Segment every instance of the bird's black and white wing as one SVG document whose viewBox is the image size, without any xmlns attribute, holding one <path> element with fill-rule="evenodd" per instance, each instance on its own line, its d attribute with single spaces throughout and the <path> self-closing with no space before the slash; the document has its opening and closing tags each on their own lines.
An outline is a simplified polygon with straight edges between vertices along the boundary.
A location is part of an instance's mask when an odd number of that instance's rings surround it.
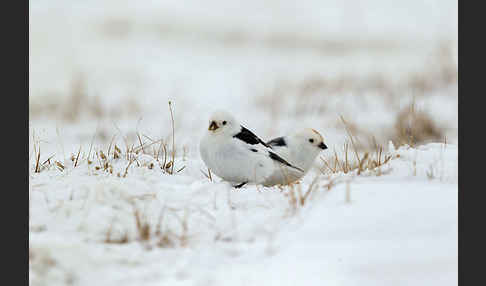
<svg viewBox="0 0 486 286">
<path fill-rule="evenodd" d="M 267 151 L 269 152 L 269 156 L 271 159 L 281 163 L 291 168 L 293 168 L 302 172 L 304 172 L 305 171 L 300 168 L 292 165 L 275 153 L 271 151 Z"/>
<path fill-rule="evenodd" d="M 233 137 L 238 139 L 248 144 L 253 145 L 261 144 L 266 147 L 271 148 L 257 136 L 252 132 L 243 126 L 241 126 L 241 131 L 235 135 Z"/>
<path fill-rule="evenodd" d="M 287 146 L 287 142 L 286 142 L 284 137 L 277 137 L 265 143 L 271 147 L 276 146 Z"/>
<path fill-rule="evenodd" d="M 233 136 L 233 137 L 240 140 L 249 145 L 249 149 L 253 152 L 263 152 L 267 153 L 269 157 L 273 160 L 292 168 L 296 169 L 302 172 L 305 172 L 300 168 L 296 167 L 289 163 L 284 159 L 275 153 L 271 151 L 272 147 L 263 141 L 257 136 L 245 127 L 241 126 L 241 131 Z"/>
</svg>

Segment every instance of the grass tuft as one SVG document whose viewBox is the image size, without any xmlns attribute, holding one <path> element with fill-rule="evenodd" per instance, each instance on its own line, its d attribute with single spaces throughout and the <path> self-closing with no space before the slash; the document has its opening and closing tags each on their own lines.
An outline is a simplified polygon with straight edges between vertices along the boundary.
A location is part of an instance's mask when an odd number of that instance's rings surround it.
<svg viewBox="0 0 486 286">
<path fill-rule="evenodd" d="M 395 130 L 394 139 L 399 145 L 407 144 L 413 147 L 421 143 L 425 143 L 431 141 L 442 141 L 445 137 L 443 129 L 438 127 L 435 122 L 429 114 L 423 111 L 419 110 L 415 107 L 415 102 L 412 102 L 410 105 L 404 108 L 397 114 L 394 130 Z"/>
<path fill-rule="evenodd" d="M 344 158 L 340 158 L 337 151 L 335 149 L 331 160 L 321 157 L 320 158 L 326 168 L 333 174 L 341 172 L 345 174 L 356 171 L 357 175 L 361 175 L 365 171 L 376 171 L 375 174 L 379 176 L 383 174 L 381 168 L 383 165 L 388 163 L 392 158 L 392 156 L 383 152 L 384 149 L 382 145 L 377 144 L 373 136 L 374 147 L 375 146 L 374 150 L 366 151 L 360 155 L 356 138 L 348 127 L 346 122 L 341 115 L 341 120 L 345 127 L 348 138 L 351 143 L 352 150 L 355 160 L 350 160 L 348 153 L 350 152 L 349 147 L 349 143 L 345 142 L 343 146 L 343 154 Z"/>
</svg>

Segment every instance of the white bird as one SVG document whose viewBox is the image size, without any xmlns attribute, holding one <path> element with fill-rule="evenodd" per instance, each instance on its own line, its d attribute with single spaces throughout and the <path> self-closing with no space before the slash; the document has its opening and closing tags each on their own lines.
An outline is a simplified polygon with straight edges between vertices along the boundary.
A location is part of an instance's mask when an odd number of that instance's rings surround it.
<svg viewBox="0 0 486 286">
<path fill-rule="evenodd" d="M 285 185 L 296 181 L 303 177 L 310 169 L 319 153 L 327 148 L 320 133 L 313 129 L 308 128 L 287 136 L 274 138 L 266 143 L 278 154 L 283 158 L 292 164 L 298 166 L 304 170 L 304 172 L 297 172 L 293 169 L 288 168 L 284 166 L 282 168 L 278 169 L 269 177 L 263 183 L 264 186 L 271 186 L 279 184 Z"/>
<path fill-rule="evenodd" d="M 238 188 L 248 183 L 261 183 L 277 169 L 283 166 L 296 170 L 296 172 L 303 172 L 303 170 L 292 165 L 278 155 L 264 142 L 249 130 L 238 123 L 236 119 L 228 113 L 223 111 L 216 111 L 211 116 L 209 122 L 209 127 L 207 132 L 200 142 L 200 152 L 202 159 L 208 168 L 215 174 L 223 179 L 232 183 L 237 183 L 233 186 Z"/>
</svg>

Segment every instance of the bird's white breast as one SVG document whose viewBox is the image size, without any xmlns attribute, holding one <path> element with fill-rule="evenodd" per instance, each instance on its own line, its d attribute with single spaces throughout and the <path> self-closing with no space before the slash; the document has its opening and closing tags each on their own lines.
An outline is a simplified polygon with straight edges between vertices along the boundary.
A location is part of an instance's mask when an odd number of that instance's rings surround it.
<svg viewBox="0 0 486 286">
<path fill-rule="evenodd" d="M 219 136 L 207 134 L 201 141 L 200 150 L 201 156 L 206 165 L 216 175 L 227 181 L 238 183 L 245 182 L 249 182 L 260 183 L 273 172 L 273 163 L 269 157 L 263 154 L 263 150 L 259 149 L 258 152 L 252 152 L 244 142 L 234 138 L 220 138 Z"/>
</svg>

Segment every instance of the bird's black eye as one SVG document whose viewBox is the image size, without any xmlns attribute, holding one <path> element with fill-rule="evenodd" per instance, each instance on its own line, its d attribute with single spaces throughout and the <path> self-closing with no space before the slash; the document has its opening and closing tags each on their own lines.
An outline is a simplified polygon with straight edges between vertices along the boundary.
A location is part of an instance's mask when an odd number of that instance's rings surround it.
<svg viewBox="0 0 486 286">
<path fill-rule="evenodd" d="M 310 144 L 311 143 L 314 143 L 314 139 L 310 138 L 312 139 L 309 139 Z"/>
<path fill-rule="evenodd" d="M 225 125 L 227 124 L 227 121 L 223 121 L 222 124 Z"/>
</svg>

